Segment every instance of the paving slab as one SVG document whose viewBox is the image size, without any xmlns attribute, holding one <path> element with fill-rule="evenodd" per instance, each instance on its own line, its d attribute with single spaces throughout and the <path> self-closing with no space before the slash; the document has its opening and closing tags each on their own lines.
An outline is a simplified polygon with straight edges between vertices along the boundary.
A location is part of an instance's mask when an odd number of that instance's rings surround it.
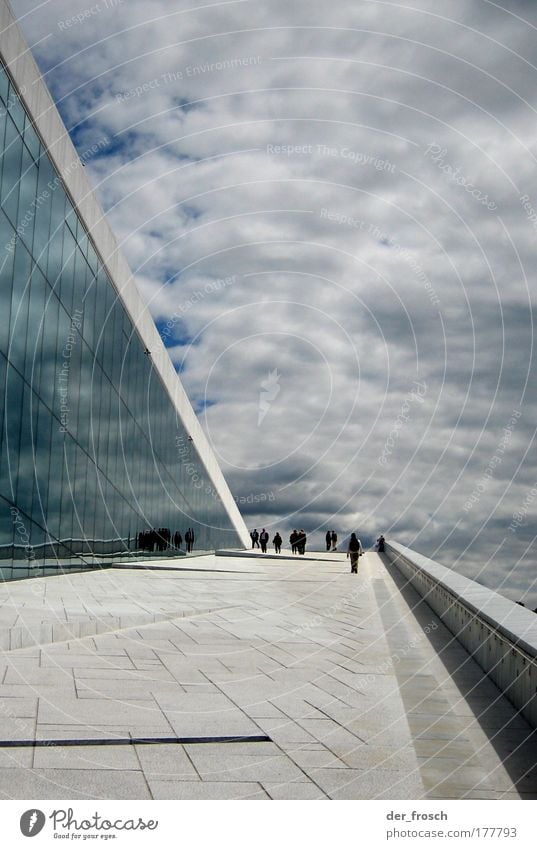
<svg viewBox="0 0 537 849">
<path fill-rule="evenodd" d="M 121 771 L 121 781 L 114 770 L 80 769 L 27 769 L 13 768 L 0 773 L 0 799 L 22 799 L 26 800 L 39 799 L 47 800 L 82 799 L 147 799 L 151 797 L 142 771 Z"/>
<path fill-rule="evenodd" d="M 8 741 L 27 740 L 31 740 L 34 738 L 36 725 L 35 718 L 24 718 L 20 717 L 0 716 L 0 742 Z"/>
<path fill-rule="evenodd" d="M 144 744 L 134 746 L 137 755 L 142 769 L 147 778 L 169 781 L 184 780 L 199 780 L 199 776 L 191 758 L 187 753 L 188 749 L 179 744 L 163 744 L 153 745 Z"/>
<path fill-rule="evenodd" d="M 55 745 L 35 748 L 33 766 L 34 768 L 55 769 L 63 770 L 67 769 L 100 770 L 140 770 L 140 765 L 133 746 L 113 746 L 109 745 L 91 746 L 74 746 L 68 747 Z"/>
<path fill-rule="evenodd" d="M 413 746 L 397 749 L 379 746 L 372 746 L 364 744 L 351 751 L 341 754 L 341 759 L 345 765 L 354 769 L 368 770 L 377 768 L 381 769 L 403 771 L 410 773 L 419 772 L 420 764 Z"/>
<path fill-rule="evenodd" d="M 230 782 L 200 781 L 196 782 L 188 781 L 164 781 L 156 779 L 148 778 L 148 782 L 154 799 L 175 800 L 185 799 L 194 800 L 270 800 L 268 794 L 258 782 Z"/>
<path fill-rule="evenodd" d="M 25 667 L 19 663 L 18 665 L 10 665 L 7 669 L 5 676 L 3 680 L 4 685 L 44 685 L 50 687 L 56 686 L 61 687 L 65 685 L 68 686 L 73 684 L 73 676 L 70 668 L 63 669 L 61 668 L 50 669 L 35 665 Z M 2 691 L 4 694 L 5 690 L 3 687 Z"/>
<path fill-rule="evenodd" d="M 170 683 L 153 681 L 147 679 L 123 680 L 117 681 L 110 679 L 100 679 L 96 678 L 80 679 L 76 683 L 76 698 L 121 700 L 125 699 L 141 701 L 148 701 L 154 704 L 153 692 L 163 692 L 163 685 Z M 179 689 L 179 685 L 172 683 L 172 687 L 175 691 Z"/>
<path fill-rule="evenodd" d="M 28 748 L 0 748 L 0 770 L 19 768 L 30 769 L 33 764 L 33 750 Z"/>
<path fill-rule="evenodd" d="M 326 800 L 329 798 L 323 790 L 312 783 L 297 782 L 279 783 L 261 782 L 261 785 L 271 799 L 276 800 L 295 800 L 299 801 L 318 800 Z"/>
<path fill-rule="evenodd" d="M 25 696 L 20 696 L 20 691 L 16 694 L 9 686 L 2 689 L 2 697 L 0 697 L 0 719 L 6 716 L 11 717 L 32 718 L 36 716 L 37 712 L 38 698 L 27 691 Z"/>
<path fill-rule="evenodd" d="M 318 750 L 302 749 L 294 749 L 288 752 L 289 757 L 300 767 L 308 773 L 311 768 L 336 768 L 345 769 L 349 765 L 345 759 L 341 759 L 324 746 Z"/>
<path fill-rule="evenodd" d="M 38 716 L 38 725 L 55 724 L 72 724 L 73 726 L 126 724 L 136 726 L 148 725 L 165 729 L 169 727 L 165 717 L 155 701 L 140 701 L 117 698 L 111 699 L 103 698 L 83 699 L 67 697 L 57 699 L 56 703 L 40 701 Z"/>
<path fill-rule="evenodd" d="M 189 755 L 201 779 L 205 781 L 240 781 L 298 782 L 309 782 L 308 778 L 300 768 L 287 756 L 278 752 L 274 754 L 240 754 L 229 754 L 224 750 L 217 754 L 203 752 L 203 746 L 198 746 L 194 752 L 193 747 L 189 747 Z"/>
<path fill-rule="evenodd" d="M 332 769 L 317 769 L 312 771 L 312 777 L 319 786 L 333 799 L 421 799 L 426 798 L 426 790 L 419 774 L 402 771 L 380 769 L 362 770 L 348 769 L 344 770 Z"/>
</svg>

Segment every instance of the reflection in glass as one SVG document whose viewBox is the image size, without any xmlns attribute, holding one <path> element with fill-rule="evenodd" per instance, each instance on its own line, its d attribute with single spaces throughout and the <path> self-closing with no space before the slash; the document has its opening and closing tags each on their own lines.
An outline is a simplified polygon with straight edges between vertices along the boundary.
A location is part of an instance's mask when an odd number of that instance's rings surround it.
<svg viewBox="0 0 537 849">
<path fill-rule="evenodd" d="M 81 569 L 109 562 L 112 557 L 142 558 L 185 554 L 187 531 L 194 535 L 194 551 L 236 546 L 240 541 L 164 388 L 53 167 L 1 66 L 0 97 L 10 108 L 0 110 L 0 316 L 0 538 L 0 579 L 27 577 L 70 568 Z"/>
</svg>

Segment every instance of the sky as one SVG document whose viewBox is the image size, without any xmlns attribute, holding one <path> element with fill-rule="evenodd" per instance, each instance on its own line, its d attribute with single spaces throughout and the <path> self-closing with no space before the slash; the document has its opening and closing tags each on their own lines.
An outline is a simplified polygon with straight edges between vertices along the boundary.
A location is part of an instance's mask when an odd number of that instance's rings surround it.
<svg viewBox="0 0 537 849">
<path fill-rule="evenodd" d="M 248 526 L 283 532 L 303 527 L 315 547 L 332 527 L 343 537 L 355 529 L 367 546 L 381 533 L 534 608 L 537 604 L 535 533 L 537 500 L 535 360 L 533 334 L 537 229 L 537 8 L 535 3 L 474 0 L 393 2 L 342 0 L 332 4 L 294 0 L 151 0 L 49 0 L 12 0 L 12 5 L 173 360 Z"/>
</svg>

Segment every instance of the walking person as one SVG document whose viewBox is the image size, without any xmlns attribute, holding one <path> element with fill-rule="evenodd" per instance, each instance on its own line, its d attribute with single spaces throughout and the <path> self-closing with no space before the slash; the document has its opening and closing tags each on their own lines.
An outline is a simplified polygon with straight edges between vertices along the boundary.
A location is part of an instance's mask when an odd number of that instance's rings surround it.
<svg viewBox="0 0 537 849">
<path fill-rule="evenodd" d="M 259 537 L 259 540 L 261 545 L 261 549 L 262 553 L 267 553 L 267 546 L 269 539 L 269 535 L 267 531 L 263 528 Z"/>
<path fill-rule="evenodd" d="M 187 553 L 191 553 L 193 549 L 194 539 L 195 539 L 194 532 L 192 528 L 188 528 L 185 534 L 185 540 L 187 551 Z"/>
<path fill-rule="evenodd" d="M 332 532 L 331 531 L 327 531 L 325 539 L 326 541 L 326 551 L 330 551 L 331 545 Z"/>
<path fill-rule="evenodd" d="M 347 557 L 348 559 L 350 556 L 351 566 L 351 573 L 358 574 L 358 564 L 359 558 L 363 551 L 361 541 L 357 538 L 355 533 L 352 533 L 348 544 Z"/>
<path fill-rule="evenodd" d="M 259 547 L 259 535 L 258 531 L 254 527 L 254 529 L 250 534 L 252 541 L 252 550 L 256 547 L 260 548 Z"/>
<path fill-rule="evenodd" d="M 337 541 L 338 539 L 337 534 L 334 529 L 331 534 L 331 538 L 332 550 L 333 552 L 337 550 Z"/>
<path fill-rule="evenodd" d="M 297 537 L 298 535 L 296 529 L 294 529 L 291 534 L 289 539 L 291 547 L 292 553 L 295 554 L 297 553 Z"/>
<path fill-rule="evenodd" d="M 385 552 L 385 539 L 383 535 L 381 533 L 381 535 L 377 540 L 377 549 L 379 553 L 381 553 Z"/>
<path fill-rule="evenodd" d="M 300 555 L 304 555 L 306 546 L 307 538 L 304 530 L 300 529 L 297 536 L 296 543 L 297 550 Z"/>
<path fill-rule="evenodd" d="M 281 546 L 283 541 L 281 536 L 278 531 L 273 539 L 273 543 L 276 555 L 277 554 L 281 554 Z"/>
</svg>

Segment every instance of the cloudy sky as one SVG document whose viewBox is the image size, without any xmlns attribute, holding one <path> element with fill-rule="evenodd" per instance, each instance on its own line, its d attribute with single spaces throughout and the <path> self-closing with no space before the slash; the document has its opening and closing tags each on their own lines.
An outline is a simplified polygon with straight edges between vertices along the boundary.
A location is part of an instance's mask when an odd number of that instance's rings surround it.
<svg viewBox="0 0 537 849">
<path fill-rule="evenodd" d="M 537 499 L 535 369 L 533 330 L 537 229 L 536 132 L 537 80 L 537 10 L 535 2 L 492 3 L 488 0 L 388 2 L 343 0 L 331 4 L 298 0 L 97 0 L 11 1 L 96 189 L 249 526 L 304 527 L 317 541 L 332 526 L 342 535 L 355 528 L 368 543 L 381 532 L 533 607 L 537 605 L 535 537 Z"/>
</svg>

